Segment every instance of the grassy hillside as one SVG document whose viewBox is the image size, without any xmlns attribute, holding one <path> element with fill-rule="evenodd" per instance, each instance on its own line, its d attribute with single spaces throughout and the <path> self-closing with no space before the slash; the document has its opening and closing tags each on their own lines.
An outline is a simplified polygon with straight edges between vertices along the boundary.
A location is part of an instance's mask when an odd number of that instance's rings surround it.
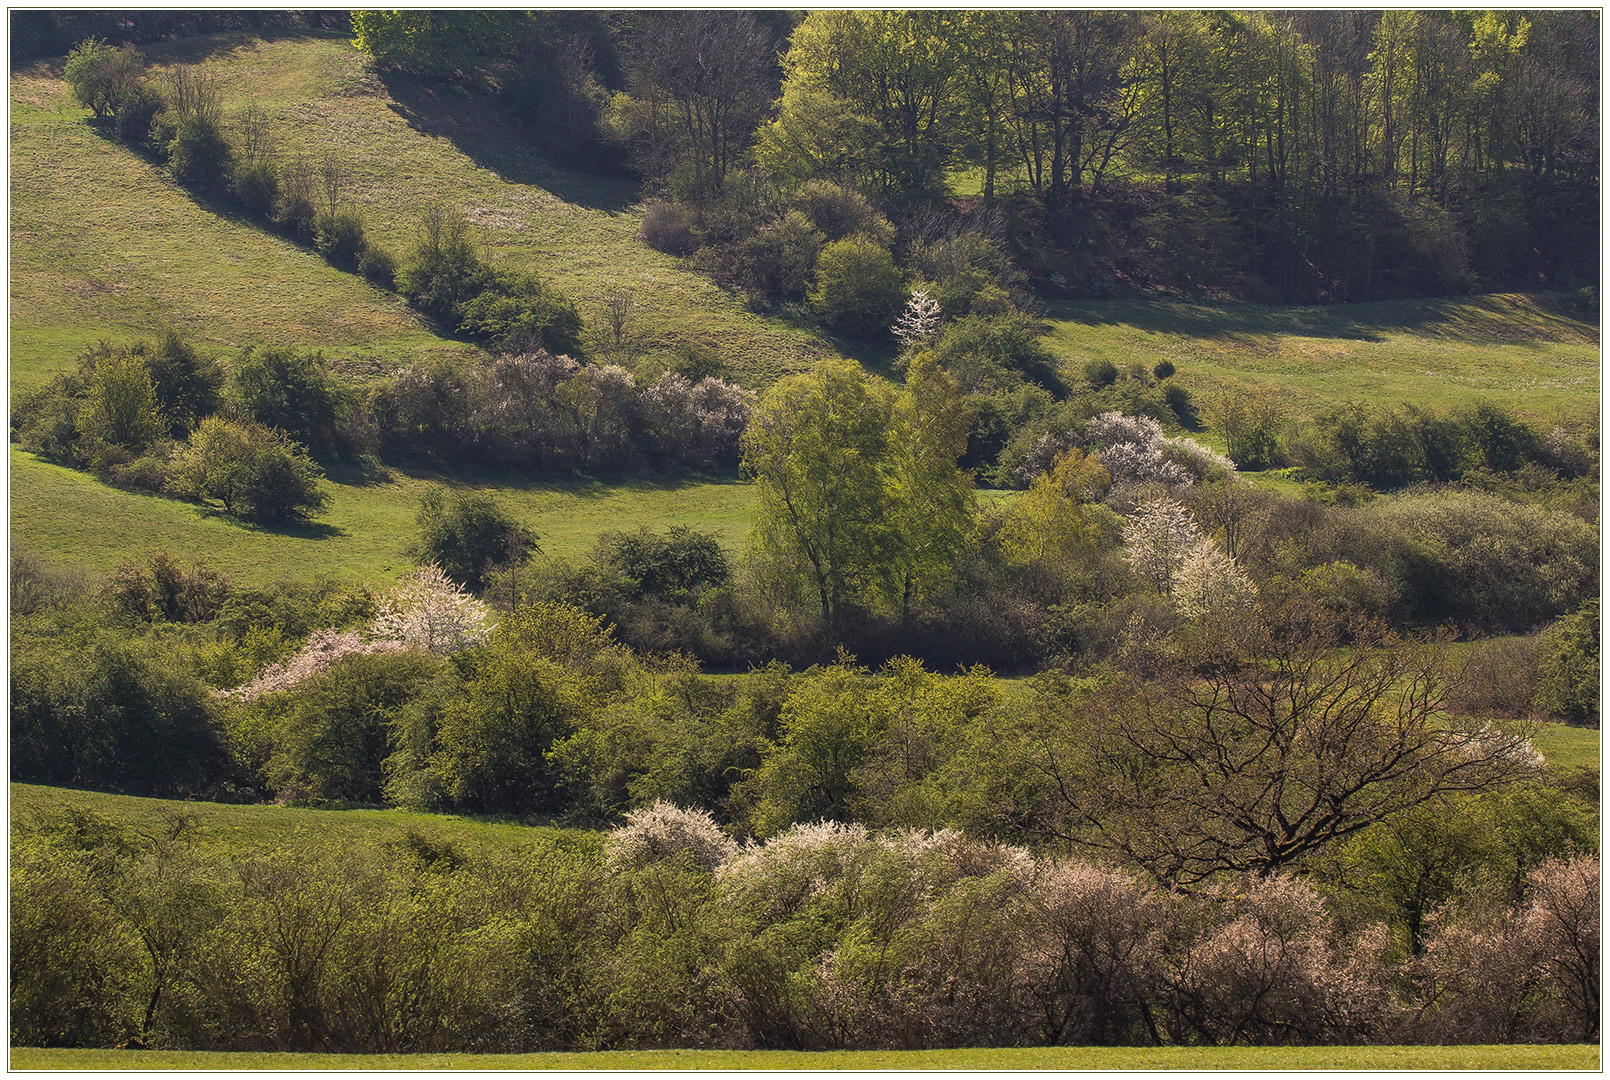
<svg viewBox="0 0 1610 1080">
<path fill-rule="evenodd" d="M 371 236 L 400 257 L 411 246 L 420 212 L 436 203 L 462 206 L 479 229 L 491 263 L 535 269 L 570 293 L 587 319 L 597 319 L 610 292 L 628 288 L 637 301 L 638 354 L 665 353 L 686 338 L 714 348 L 743 381 L 760 385 L 834 351 L 820 335 L 748 313 L 740 299 L 635 239 L 641 220 L 634 184 L 577 173 L 554 166 L 531 151 L 529 137 L 480 100 L 400 82 L 390 89 L 366 69 L 363 56 L 339 35 L 297 34 L 267 39 L 221 34 L 152 46 L 146 53 L 153 64 L 196 63 L 219 78 L 227 116 L 252 103 L 269 121 L 283 156 L 335 154 L 350 174 L 350 198 L 364 213 Z M 467 349 L 435 337 L 395 299 L 240 217 L 227 204 L 200 205 L 149 161 L 97 134 L 71 99 L 57 67 L 38 63 L 12 75 L 12 385 L 32 385 L 67 367 L 75 351 L 100 338 L 127 339 L 170 324 L 210 347 L 234 347 L 256 342 L 320 346 L 331 356 L 399 361 L 434 349 Z"/>
<path fill-rule="evenodd" d="M 70 812 L 87 812 L 120 828 L 152 833 L 160 830 L 178 813 L 193 820 L 192 837 L 199 846 L 232 854 L 289 844 L 300 839 L 317 839 L 320 845 L 332 849 L 361 843 L 386 841 L 411 830 L 467 845 L 518 845 L 539 837 L 584 839 L 593 834 L 516 823 L 400 810 L 316 810 L 273 805 L 229 805 L 200 802 L 182 802 L 13 783 L 9 787 L 10 813 L 13 824 L 56 820 Z"/>
<path fill-rule="evenodd" d="M 653 360 L 688 339 L 717 350 L 740 381 L 760 387 L 835 350 L 814 330 L 749 312 L 740 298 L 635 239 L 642 217 L 634 184 L 565 170 L 530 150 L 529 137 L 482 99 L 372 74 L 360 53 L 339 35 L 300 33 L 269 38 L 215 34 L 151 47 L 153 64 L 198 63 L 219 78 L 228 115 L 252 104 L 271 122 L 283 155 L 338 156 L 373 237 L 400 256 L 408 250 L 420 211 L 442 201 L 467 208 L 494 263 L 536 269 L 569 292 L 594 322 L 611 292 L 629 288 L 637 303 L 634 356 Z M 474 353 L 472 345 L 440 337 L 398 300 L 240 216 L 227 202 L 199 202 L 150 161 L 99 134 L 69 96 L 58 67 L 39 62 L 11 77 L 11 388 L 38 386 L 96 340 L 127 341 L 169 326 L 219 352 L 254 343 L 317 346 L 349 372 L 377 372 L 426 354 Z M 1049 345 L 1072 372 L 1093 357 L 1147 365 L 1170 358 L 1199 398 L 1235 382 L 1275 387 L 1299 414 L 1344 399 L 1453 405 L 1487 395 L 1545 422 L 1598 415 L 1599 364 L 1597 328 L 1553 314 L 1537 297 L 1494 296 L 1337 307 L 1287 309 L 1158 301 L 1078 301 L 1051 305 Z M 528 483 L 490 475 L 337 475 L 331 512 L 314 528 L 277 532 L 246 527 L 181 504 L 117 492 L 90 479 L 12 453 L 13 540 L 54 561 L 101 569 L 150 546 L 200 553 L 247 580 L 274 579 L 289 570 L 384 579 L 399 569 L 420 486 L 427 478 L 494 488 L 542 535 L 549 553 L 574 554 L 607 528 L 684 523 L 715 529 L 734 542 L 746 523 L 749 490 L 735 483 L 633 481 Z"/>
<path fill-rule="evenodd" d="M 1595 1070 L 1602 1060 L 1599 1046 L 1455 1046 L 1164 1048 L 1076 1047 L 902 1051 L 723 1051 L 657 1050 L 584 1053 L 379 1055 L 12 1049 L 9 1062 L 12 1069 L 139 1070 L 165 1069 L 238 1070 L 249 1069 L 308 1070 L 692 1070 L 1009 1070 L 1453 1070 Z"/>
<path fill-rule="evenodd" d="M 1487 399 L 1512 407 L 1541 422 L 1583 421 L 1597 416 L 1600 387 L 1599 327 L 1555 313 L 1544 298 L 1522 295 L 1493 295 L 1324 307 L 1275 308 L 1246 304 L 1212 305 L 1162 301 L 1087 301 L 1056 303 L 1050 309 L 1050 345 L 1074 374 L 1089 359 L 1108 359 L 1118 365 L 1172 360 L 1189 386 L 1201 392 L 1236 383 L 1277 390 L 1298 414 L 1311 414 L 1339 401 L 1354 400 L 1390 405 L 1407 403 L 1445 408 Z"/>
<path fill-rule="evenodd" d="M 421 490 L 432 480 L 494 491 L 503 506 L 536 531 L 545 555 L 572 557 L 584 552 L 602 531 L 681 524 L 714 532 L 730 547 L 742 542 L 754 489 L 734 480 L 632 478 L 607 482 L 581 479 L 523 482 L 466 472 L 448 473 L 383 469 L 371 474 L 336 472 L 328 489 L 333 498 L 329 510 L 312 526 L 272 530 L 240 522 L 186 503 L 125 492 L 105 485 L 90 475 L 48 463 L 13 447 L 10 456 L 11 535 L 13 547 L 31 551 L 50 562 L 103 572 L 130 555 L 160 547 L 176 554 L 198 555 L 242 582 L 262 583 L 319 574 L 388 582 L 413 564 L 402 552 L 412 535 Z"/>
</svg>

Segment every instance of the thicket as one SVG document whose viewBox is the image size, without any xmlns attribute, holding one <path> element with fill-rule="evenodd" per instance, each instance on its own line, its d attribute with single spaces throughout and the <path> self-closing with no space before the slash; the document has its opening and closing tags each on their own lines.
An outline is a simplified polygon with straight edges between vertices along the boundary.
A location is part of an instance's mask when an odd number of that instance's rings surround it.
<svg viewBox="0 0 1610 1080">
<path fill-rule="evenodd" d="M 12 842 L 12 1038 L 17 1044 L 393 1052 L 717 1046 L 797 1049 L 1031 1045 L 1244 1045 L 1314 1043 L 1593 1041 L 1597 1034 L 1599 858 L 1589 854 L 1545 860 L 1525 874 L 1517 899 L 1478 893 L 1435 909 L 1421 952 L 1405 954 L 1381 923 L 1353 925 L 1310 881 L 1277 874 L 1182 894 L 1158 890 L 1122 872 L 943 831 L 877 832 L 830 822 L 799 827 L 739 850 L 706 820 L 661 803 L 596 844 L 544 842 L 506 851 L 470 851 L 426 829 L 337 851 L 306 845 L 232 859 L 208 850 L 182 811 L 155 837 L 120 829 L 81 810 L 17 823 Z"/>
</svg>

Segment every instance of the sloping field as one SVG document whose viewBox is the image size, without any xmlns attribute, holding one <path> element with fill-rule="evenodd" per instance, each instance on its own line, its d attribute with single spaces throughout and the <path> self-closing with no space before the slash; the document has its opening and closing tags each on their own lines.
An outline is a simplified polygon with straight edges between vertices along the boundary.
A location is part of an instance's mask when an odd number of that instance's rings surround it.
<svg viewBox="0 0 1610 1080">
<path fill-rule="evenodd" d="M 1052 305 L 1048 343 L 1073 374 L 1089 359 L 1106 359 L 1120 365 L 1171 360 L 1192 390 L 1211 394 L 1217 387 L 1242 385 L 1276 390 L 1297 414 L 1310 414 L 1342 401 L 1444 408 L 1488 400 L 1517 409 L 1540 423 L 1581 422 L 1598 415 L 1600 386 L 1600 328 L 1558 313 L 1549 299 L 1517 293 L 1324 307 L 1275 308 L 1248 304 L 1211 305 L 1164 301 L 1079 301 Z"/>
<path fill-rule="evenodd" d="M 638 355 L 665 353 L 686 338 L 715 349 L 743 382 L 760 386 L 833 352 L 821 335 L 749 313 L 741 299 L 635 239 L 642 219 L 634 184 L 555 168 L 530 149 L 530 138 L 482 100 L 402 81 L 393 90 L 367 70 L 364 56 L 337 34 L 295 34 L 268 39 L 220 34 L 153 46 L 146 53 L 153 64 L 193 63 L 218 77 L 227 117 L 252 104 L 270 123 L 282 157 L 334 155 L 348 174 L 349 200 L 363 211 L 370 235 L 401 259 L 412 243 L 420 213 L 435 203 L 462 207 L 477 226 L 491 262 L 536 270 L 571 295 L 589 323 L 598 320 L 608 295 L 624 288 L 635 298 Z M 232 348 L 255 342 L 322 347 L 329 355 L 397 362 L 429 350 L 468 348 L 436 338 L 397 300 L 239 215 L 232 203 L 200 204 L 150 161 L 98 134 L 72 100 L 56 66 L 38 63 L 12 75 L 12 386 L 35 384 L 69 366 L 74 352 L 97 339 L 126 340 L 170 325 L 212 348 Z"/>
<path fill-rule="evenodd" d="M 331 508 L 313 525 L 272 530 L 244 523 L 189 504 L 120 491 L 85 473 L 50 464 L 13 447 L 10 456 L 11 535 L 13 548 L 29 551 L 51 562 L 101 573 L 126 558 L 160 547 L 176 555 L 197 556 L 244 583 L 268 584 L 286 577 L 306 579 L 318 574 L 388 583 L 414 564 L 402 551 L 414 531 L 419 498 L 426 484 L 434 481 L 490 491 L 518 519 L 535 530 L 545 555 L 573 557 L 584 552 L 603 531 L 684 525 L 715 533 L 729 547 L 742 542 L 754 488 L 731 479 L 647 478 L 522 482 L 467 473 L 408 472 L 388 468 L 369 476 L 338 474 L 329 486 Z"/>
</svg>

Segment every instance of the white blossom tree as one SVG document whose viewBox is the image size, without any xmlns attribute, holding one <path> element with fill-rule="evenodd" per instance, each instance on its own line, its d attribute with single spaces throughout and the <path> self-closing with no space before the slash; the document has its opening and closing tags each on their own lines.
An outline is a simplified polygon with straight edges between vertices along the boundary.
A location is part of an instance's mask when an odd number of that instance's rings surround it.
<svg viewBox="0 0 1610 1080">
<path fill-rule="evenodd" d="M 1227 613 L 1250 608 L 1257 599 L 1257 588 L 1244 570 L 1210 538 L 1204 537 L 1189 549 L 1171 574 L 1171 592 L 1176 609 L 1183 617 L 1195 619 L 1209 613 Z"/>
<path fill-rule="evenodd" d="M 1127 520 L 1122 530 L 1126 556 L 1136 572 L 1149 581 L 1161 592 L 1167 592 L 1173 580 L 1174 574 L 1203 537 L 1198 526 L 1183 506 L 1169 499 L 1161 499 L 1142 504 Z"/>
<path fill-rule="evenodd" d="M 941 307 L 937 301 L 930 297 L 926 290 L 916 289 L 912 293 L 906 305 L 891 327 L 891 332 L 908 348 L 919 346 L 938 332 L 943 318 Z"/>
<path fill-rule="evenodd" d="M 443 655 L 481 644 L 489 635 L 487 606 L 465 592 L 449 578 L 440 566 L 432 562 L 407 575 L 380 601 L 379 612 L 368 628 L 375 639 L 396 641 Z"/>
</svg>

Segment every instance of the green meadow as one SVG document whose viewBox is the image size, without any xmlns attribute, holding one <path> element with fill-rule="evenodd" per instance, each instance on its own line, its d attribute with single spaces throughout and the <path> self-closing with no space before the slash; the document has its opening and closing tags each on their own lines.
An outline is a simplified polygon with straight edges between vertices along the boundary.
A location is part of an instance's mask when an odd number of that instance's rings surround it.
<svg viewBox="0 0 1610 1080">
<path fill-rule="evenodd" d="M 572 558 L 585 552 L 602 532 L 683 524 L 717 534 L 725 545 L 738 546 L 746 529 L 753 488 L 732 478 L 655 478 L 514 480 L 470 472 L 389 468 L 337 470 L 328 485 L 331 507 L 317 522 L 297 528 L 271 529 L 236 521 L 215 511 L 172 500 L 123 492 L 85 473 L 48 463 L 13 447 L 10 456 L 11 535 L 13 547 L 33 552 L 51 562 L 103 572 L 124 559 L 154 548 L 205 560 L 242 582 L 261 583 L 320 575 L 387 583 L 413 565 L 402 550 L 413 533 L 420 494 L 429 482 L 493 491 L 509 512 L 536 531 L 544 556 Z"/>
<path fill-rule="evenodd" d="M 907 1051 L 733 1051 L 663 1050 L 501 1055 L 477 1054 L 307 1054 L 11 1049 L 10 1067 L 17 1070 L 61 1069 L 86 1070 L 517 1070 L 873 1070 L 1066 1071 L 1153 1070 L 1235 1071 L 1262 1070 L 1599 1070 L 1601 1055 L 1598 1045 L 1560 1046 L 1457 1046 L 1165 1048 L 1094 1047 Z"/>
</svg>

